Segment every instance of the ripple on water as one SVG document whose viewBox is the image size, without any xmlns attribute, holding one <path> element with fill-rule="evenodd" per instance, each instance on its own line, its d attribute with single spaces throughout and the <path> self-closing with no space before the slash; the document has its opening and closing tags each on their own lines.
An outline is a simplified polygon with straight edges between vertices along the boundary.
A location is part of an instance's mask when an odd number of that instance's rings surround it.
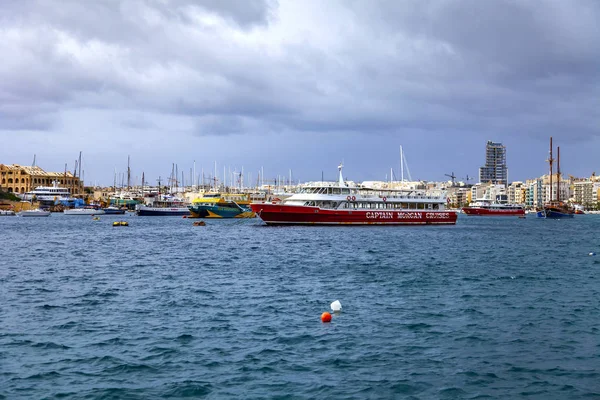
<svg viewBox="0 0 600 400">
<path fill-rule="evenodd" d="M 600 217 L 592 216 L 571 221 L 560 221 L 463 219 L 454 227 L 338 228 L 300 227 L 272 228 L 257 226 L 257 221 L 211 221 L 206 230 L 190 229 L 190 221 L 179 218 L 133 218 L 129 230 L 115 231 L 108 216 L 96 224 L 57 216 L 46 222 L 0 219 L 4 247 L 12 250 L 0 259 L 0 359 L 8 371 L 0 371 L 0 398 L 14 399 L 37 398 L 141 399 L 154 398 L 431 398 L 500 399 L 528 397 L 550 399 L 598 398 L 600 357 L 598 347 L 600 296 L 596 276 L 600 259 L 588 256 Z M 338 298 L 345 308 L 330 324 L 322 324 L 318 317 Z M 20 245 L 25 241 L 41 244 L 30 248 Z"/>
</svg>

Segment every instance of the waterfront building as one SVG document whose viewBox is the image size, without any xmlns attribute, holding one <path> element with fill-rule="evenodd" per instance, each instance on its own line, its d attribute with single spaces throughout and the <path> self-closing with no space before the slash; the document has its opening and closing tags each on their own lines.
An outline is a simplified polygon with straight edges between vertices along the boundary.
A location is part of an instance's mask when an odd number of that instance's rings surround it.
<svg viewBox="0 0 600 400">
<path fill-rule="evenodd" d="M 574 182 L 573 187 L 573 196 L 574 202 L 583 205 L 585 209 L 595 208 L 600 200 L 600 182 L 589 180 Z"/>
<path fill-rule="evenodd" d="M 458 208 L 470 205 L 471 199 L 471 189 L 463 187 L 458 187 L 453 190 L 449 190 L 448 193 L 449 204 L 453 207 L 457 207 Z"/>
<path fill-rule="evenodd" d="M 506 161 L 506 147 L 501 143 L 488 141 L 486 145 L 485 161 L 485 165 L 479 169 L 479 182 L 483 184 L 490 184 L 507 186 L 508 180 L 508 173 Z"/>
<path fill-rule="evenodd" d="M 57 173 L 59 172 L 48 172 L 37 166 L 23 166 L 16 164 L 10 165 L 0 164 L 0 188 L 5 191 L 17 194 L 22 194 L 30 191 L 39 186 L 52 186 L 55 180 L 59 187 L 69 188 L 72 194 L 79 195 L 83 193 L 83 185 L 79 178 L 74 176 L 71 172 Z"/>
<path fill-rule="evenodd" d="M 525 203 L 526 207 L 531 209 L 535 209 L 543 207 L 544 201 L 544 186 L 542 178 L 535 178 L 537 179 L 527 180 L 525 184 L 526 187 L 525 192 Z"/>
<path fill-rule="evenodd" d="M 526 186 L 522 181 L 517 181 L 511 183 L 508 187 L 507 193 L 508 195 L 508 202 L 511 204 L 526 204 Z"/>
</svg>

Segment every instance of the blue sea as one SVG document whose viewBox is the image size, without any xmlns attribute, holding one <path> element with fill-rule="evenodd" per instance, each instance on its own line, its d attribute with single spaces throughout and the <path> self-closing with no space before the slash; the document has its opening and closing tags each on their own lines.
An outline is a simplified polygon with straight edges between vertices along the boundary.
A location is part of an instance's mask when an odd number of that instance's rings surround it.
<svg viewBox="0 0 600 400">
<path fill-rule="evenodd" d="M 47 218 L 0 217 L 0 399 L 147 399 L 176 398 L 240 399 L 579 399 L 600 398 L 600 216 L 586 215 L 567 220 L 460 217 L 455 226 L 345 227 L 266 227 L 257 220 L 207 220 L 206 226 L 192 226 L 192 220 L 175 217 L 102 216 L 100 220 L 54 214 Z M 326 325 L 319 318 L 335 299 L 341 302 L 343 310 Z M 130 227 L 112 227 L 116 219 L 127 219 Z"/>
</svg>

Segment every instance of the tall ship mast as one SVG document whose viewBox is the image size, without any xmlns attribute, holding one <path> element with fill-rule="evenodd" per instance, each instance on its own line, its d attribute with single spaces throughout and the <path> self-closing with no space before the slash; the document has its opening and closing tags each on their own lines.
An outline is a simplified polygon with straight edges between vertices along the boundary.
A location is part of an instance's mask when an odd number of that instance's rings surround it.
<svg viewBox="0 0 600 400">
<path fill-rule="evenodd" d="M 544 205 L 542 209 L 537 212 L 537 216 L 541 218 L 549 218 L 554 219 L 567 218 L 571 218 L 574 216 L 575 212 L 574 208 L 560 200 L 560 189 L 561 177 L 560 166 L 560 147 L 557 148 L 557 166 L 556 199 L 554 199 L 553 192 L 553 151 L 552 136 L 550 139 L 550 156 L 548 160 L 550 168 L 549 187 L 549 201 Z"/>
</svg>

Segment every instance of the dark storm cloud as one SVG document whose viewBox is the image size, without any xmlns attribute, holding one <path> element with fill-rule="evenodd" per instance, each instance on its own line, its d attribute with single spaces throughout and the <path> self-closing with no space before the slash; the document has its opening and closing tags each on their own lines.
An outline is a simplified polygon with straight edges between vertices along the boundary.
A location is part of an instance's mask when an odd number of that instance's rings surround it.
<svg viewBox="0 0 600 400">
<path fill-rule="evenodd" d="M 566 2 L 550 0 L 537 2 L 460 0 L 300 2 L 250 1 L 154 1 L 146 0 L 89 2 L 69 0 L 57 7 L 53 1 L 12 1 L 3 3 L 0 13 L 0 51 L 8 61 L 0 65 L 0 98 L 3 102 L 0 129 L 53 129 L 50 116 L 66 109 L 109 109 L 189 118 L 189 132 L 198 135 L 257 134 L 267 131 L 397 133 L 406 130 L 544 136 L 557 132 L 570 132 L 568 137 L 581 139 L 599 134 L 600 57 L 600 3 L 593 1 Z M 124 119 L 124 128 L 144 128 L 133 117 Z M 43 113 L 45 124 L 36 123 L 38 113 Z"/>
</svg>

